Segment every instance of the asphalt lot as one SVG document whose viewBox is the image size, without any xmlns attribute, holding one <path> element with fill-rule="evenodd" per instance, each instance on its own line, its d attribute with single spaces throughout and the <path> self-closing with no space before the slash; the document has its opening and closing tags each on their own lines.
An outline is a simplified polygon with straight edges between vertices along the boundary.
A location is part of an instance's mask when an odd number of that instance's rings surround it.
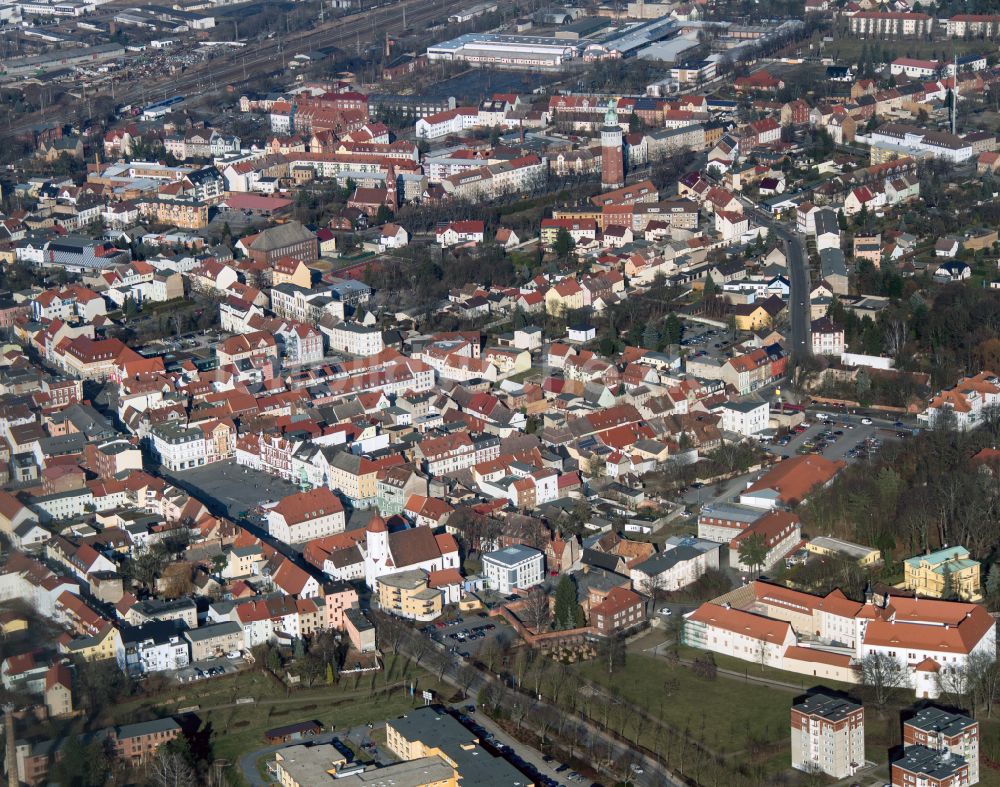
<svg viewBox="0 0 1000 787">
<path fill-rule="evenodd" d="M 250 509 L 265 503 L 278 501 L 287 496 L 299 491 L 298 487 L 284 480 L 263 472 L 240 466 L 233 459 L 171 474 L 181 485 L 195 490 L 205 497 L 209 498 L 225 509 L 228 517 L 241 520 Z"/>
<path fill-rule="evenodd" d="M 803 432 L 791 432 L 789 442 L 784 445 L 768 443 L 762 444 L 765 450 L 779 458 L 788 458 L 808 452 L 806 444 L 817 440 L 822 432 L 832 432 L 819 454 L 830 460 L 845 460 L 849 462 L 865 461 L 870 457 L 876 456 L 879 448 L 887 442 L 908 438 L 899 438 L 898 433 L 912 434 L 912 426 L 895 427 L 894 422 L 886 419 L 872 419 L 872 424 L 862 424 L 863 416 L 855 414 L 839 415 L 831 411 L 829 415 L 836 416 L 830 426 L 822 422 L 815 413 L 810 413 L 807 418 L 808 426 Z M 717 503 L 732 500 L 738 492 L 759 478 L 765 471 L 755 471 L 720 483 L 688 488 L 682 497 L 685 504 L 700 504 Z"/>
<path fill-rule="evenodd" d="M 209 675 L 208 671 L 221 669 L 223 675 L 230 675 L 234 674 L 244 667 L 245 663 L 243 659 L 231 659 L 224 657 L 218 657 L 213 659 L 208 659 L 192 662 L 187 666 L 173 672 L 172 676 L 177 682 L 184 683 L 198 682 L 202 680 L 209 680 L 213 677 L 221 677 L 221 675 Z"/>
<path fill-rule="evenodd" d="M 793 432 L 787 445 L 769 444 L 764 445 L 765 450 L 777 456 L 790 457 L 806 452 L 807 444 L 815 444 L 822 434 L 827 435 L 821 442 L 826 446 L 819 452 L 826 458 L 832 460 L 861 458 L 847 455 L 858 446 L 873 438 L 884 441 L 887 436 L 884 431 L 875 425 L 862 425 L 859 421 L 846 421 L 839 419 L 829 426 L 822 422 L 810 419 L 808 428 L 800 433 Z"/>
<path fill-rule="evenodd" d="M 510 626 L 496 618 L 482 617 L 475 614 L 460 617 L 441 628 L 434 623 L 424 626 L 420 629 L 435 642 L 451 652 L 460 655 L 476 656 L 490 640 L 498 640 L 501 645 L 507 645 L 516 640 L 516 634 Z"/>
<path fill-rule="evenodd" d="M 680 347 L 687 348 L 690 357 L 706 355 L 721 359 L 732 356 L 731 349 L 734 343 L 731 332 L 724 328 L 716 328 L 689 320 L 684 323 L 684 331 Z"/>
</svg>

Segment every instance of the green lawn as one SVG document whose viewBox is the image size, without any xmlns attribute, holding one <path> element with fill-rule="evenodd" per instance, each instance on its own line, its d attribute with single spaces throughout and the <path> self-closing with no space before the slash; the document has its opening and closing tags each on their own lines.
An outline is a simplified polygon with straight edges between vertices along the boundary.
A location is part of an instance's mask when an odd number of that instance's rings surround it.
<svg viewBox="0 0 1000 787">
<path fill-rule="evenodd" d="M 735 766 L 752 760 L 768 774 L 773 775 L 788 769 L 789 726 L 789 707 L 791 694 L 754 684 L 719 677 L 714 682 L 700 678 L 683 666 L 669 664 L 665 659 L 630 653 L 624 667 L 609 676 L 601 660 L 580 664 L 578 670 L 586 679 L 603 685 L 662 720 L 679 732 L 683 732 Z M 656 743 L 648 731 L 640 734 L 640 741 L 652 749 Z"/>
<path fill-rule="evenodd" d="M 868 51 L 880 50 L 883 59 L 888 62 L 899 57 L 909 57 L 921 59 L 951 59 L 953 46 L 956 55 L 961 56 L 968 53 L 987 52 L 990 48 L 990 42 L 955 39 L 947 41 L 929 41 L 913 39 L 892 39 L 862 38 L 850 34 L 840 37 L 834 32 L 834 41 L 823 44 L 821 54 L 844 63 L 859 62 L 863 51 L 867 46 Z"/>
<path fill-rule="evenodd" d="M 328 728 L 331 724 L 337 729 L 344 729 L 364 724 L 369 721 L 396 717 L 424 703 L 418 696 L 414 699 L 400 688 L 387 695 L 381 694 L 371 697 L 353 697 L 337 699 L 337 691 L 328 691 L 326 696 L 304 697 L 300 703 L 289 705 L 279 705 L 268 703 L 221 709 L 200 714 L 203 724 L 211 724 L 215 733 L 213 752 L 215 757 L 234 760 L 241 754 L 267 745 L 263 737 L 264 731 L 273 727 L 314 719 Z"/>
<path fill-rule="evenodd" d="M 795 691 L 763 686 L 723 675 L 712 681 L 697 677 L 686 666 L 670 664 L 666 659 L 630 652 L 624 667 L 609 676 L 601 659 L 576 666 L 583 678 L 605 687 L 700 742 L 732 766 L 754 762 L 760 773 L 777 781 L 780 773 L 794 782 L 800 777 L 790 769 L 789 710 Z M 881 784 L 888 780 L 888 750 L 901 742 L 900 711 L 911 707 L 912 695 L 900 691 L 896 704 L 880 713 L 872 707 L 866 707 L 866 752 L 868 759 L 883 766 L 874 774 Z M 1000 760 L 1000 712 L 999 708 L 991 720 L 981 713 L 981 785 L 1000 787 L 1000 771 L 989 768 L 985 759 Z M 775 679 L 809 688 L 813 683 L 805 676 L 767 668 L 719 655 L 713 653 L 718 667 Z M 685 647 L 681 649 L 681 658 L 693 658 L 699 651 Z M 824 682 L 830 689 L 841 689 L 851 693 L 851 686 Z M 639 742 L 652 747 L 657 743 L 643 732 Z"/>
<path fill-rule="evenodd" d="M 109 723 L 121 723 L 160 717 L 194 706 L 203 726 L 212 725 L 214 756 L 235 762 L 239 755 L 266 745 L 262 732 L 270 728 L 307 720 L 315 720 L 339 730 L 397 716 L 423 703 L 419 693 L 425 689 L 433 690 L 437 697 L 449 697 L 454 691 L 421 668 L 401 662 L 395 667 L 392 679 L 393 688 L 386 690 L 383 673 L 361 676 L 356 682 L 353 676 L 345 676 L 334 686 L 318 685 L 312 688 L 287 691 L 273 679 L 258 671 L 249 671 L 226 677 L 186 685 L 175 695 L 159 704 L 149 698 L 140 698 L 118 705 L 112 713 Z M 415 697 L 411 698 L 408 689 L 398 683 L 415 683 Z M 235 704 L 236 699 L 253 698 L 253 703 Z"/>
</svg>

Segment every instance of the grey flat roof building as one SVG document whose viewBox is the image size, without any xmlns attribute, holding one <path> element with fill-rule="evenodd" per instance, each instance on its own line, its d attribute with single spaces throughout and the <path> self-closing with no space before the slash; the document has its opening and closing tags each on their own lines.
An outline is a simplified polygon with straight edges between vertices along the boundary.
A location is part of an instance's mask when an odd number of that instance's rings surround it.
<svg viewBox="0 0 1000 787">
<path fill-rule="evenodd" d="M 442 713 L 432 707 L 425 707 L 388 722 L 406 741 L 418 740 L 430 746 L 436 747 L 455 763 L 462 783 L 479 787 L 511 787 L 528 785 L 532 782 L 503 758 L 492 756 L 478 744 L 478 738 L 452 716 Z"/>
<path fill-rule="evenodd" d="M 792 709 L 807 715 L 818 716 L 833 722 L 841 721 L 857 710 L 861 708 L 861 704 L 849 700 L 845 698 L 819 693 L 808 696 L 802 701 L 793 705 Z"/>
</svg>

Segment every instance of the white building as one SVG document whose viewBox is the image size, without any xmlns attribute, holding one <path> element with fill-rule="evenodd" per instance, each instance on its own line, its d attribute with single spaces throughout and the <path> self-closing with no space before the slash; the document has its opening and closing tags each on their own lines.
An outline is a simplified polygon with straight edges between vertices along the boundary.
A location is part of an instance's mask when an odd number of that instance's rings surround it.
<svg viewBox="0 0 1000 787">
<path fill-rule="evenodd" d="M 330 349 L 358 356 L 366 357 L 376 355 L 384 349 L 382 332 L 377 328 L 364 326 L 354 323 L 341 322 L 329 328 L 321 325 L 321 329 L 328 338 Z"/>
<path fill-rule="evenodd" d="M 769 404 L 765 401 L 751 401 L 735 402 L 731 401 L 722 404 L 722 430 L 745 436 L 750 436 L 760 433 L 768 428 L 769 418 Z"/>
<path fill-rule="evenodd" d="M 129 675 L 136 676 L 154 672 L 179 669 L 189 664 L 189 643 L 183 636 L 183 626 L 174 621 L 158 621 L 140 626 L 132 627 L 125 626 L 116 642 L 116 659 L 120 668 Z"/>
<path fill-rule="evenodd" d="M 344 531 L 346 523 L 344 508 L 342 502 L 329 488 L 321 486 L 310 491 L 297 493 L 284 498 L 268 512 L 268 532 L 277 539 L 285 543 L 300 543 L 335 534 Z"/>
<path fill-rule="evenodd" d="M 514 545 L 482 555 L 483 573 L 489 587 L 502 595 L 510 594 L 516 589 L 526 589 L 541 583 L 544 578 L 544 552 L 521 545 Z"/>
<path fill-rule="evenodd" d="M 835 324 L 828 317 L 822 317 L 811 322 L 812 351 L 814 355 L 825 355 L 838 357 L 842 356 L 845 350 L 845 333 L 843 328 Z"/>
<path fill-rule="evenodd" d="M 825 694 L 816 693 L 793 705 L 791 711 L 791 735 L 792 767 L 807 772 L 821 772 L 838 779 L 850 778 L 865 762 L 864 715 L 863 706 L 843 698 Z"/>
<path fill-rule="evenodd" d="M 732 568 L 745 572 L 751 572 L 754 568 L 766 571 L 781 561 L 801 543 L 801 524 L 795 514 L 784 511 L 771 511 L 754 522 L 745 530 L 729 542 L 729 563 Z M 740 548 L 744 540 L 757 536 L 762 539 L 767 551 L 762 565 L 755 567 L 741 563 Z"/>
<path fill-rule="evenodd" d="M 963 378 L 954 388 L 939 392 L 929 403 L 926 409 L 918 415 L 918 420 L 933 429 L 944 412 L 953 417 L 955 429 L 965 430 L 977 427 L 982 423 L 984 411 L 1000 406 L 1000 379 L 991 371 L 984 371 L 974 377 Z"/>
<path fill-rule="evenodd" d="M 785 650 L 796 643 L 795 634 L 789 622 L 769 618 L 743 610 L 705 603 L 685 618 L 683 641 L 687 645 L 728 655 L 750 662 L 781 669 Z"/>
<path fill-rule="evenodd" d="M 460 107 L 433 114 L 417 120 L 415 124 L 415 132 L 418 139 L 436 139 L 461 132 L 466 129 L 473 128 L 478 124 L 479 110 L 475 107 Z M 445 174 L 455 174 L 449 172 Z"/>
<path fill-rule="evenodd" d="M 434 534 L 428 527 L 417 527 L 389 532 L 384 520 L 376 512 L 366 526 L 365 539 L 357 545 L 363 565 L 364 579 L 369 588 L 376 589 L 378 578 L 403 571 L 419 569 L 430 572 L 459 567 L 459 552 L 457 543 L 451 534 Z"/>
<path fill-rule="evenodd" d="M 674 591 L 685 587 L 696 581 L 709 569 L 718 569 L 721 544 L 689 536 L 685 537 L 671 536 L 664 545 L 664 551 L 634 566 L 630 571 L 630 577 L 634 590 L 647 595 L 657 590 Z"/>
<path fill-rule="evenodd" d="M 158 459 L 168 470 L 177 471 L 195 467 L 205 464 L 205 442 L 203 433 L 200 429 L 167 423 L 155 426 L 150 435 L 153 451 Z"/>
<path fill-rule="evenodd" d="M 476 65 L 497 68 L 524 68 L 538 70 L 558 69 L 568 60 L 575 58 L 578 51 L 573 42 L 556 38 L 536 36 L 523 36 L 482 33 L 469 33 L 427 48 L 428 61 L 463 61 Z"/>
<path fill-rule="evenodd" d="M 880 161 L 892 155 L 911 156 L 930 155 L 955 163 L 965 161 L 973 157 L 974 153 L 972 143 L 959 137 L 943 131 L 929 130 L 914 126 L 898 123 L 887 123 L 872 131 L 870 135 L 870 144 L 873 149 L 873 161 L 876 151 Z"/>
<path fill-rule="evenodd" d="M 891 63 L 890 68 L 891 74 L 895 76 L 904 75 L 912 79 L 929 79 L 937 76 L 941 69 L 941 64 L 935 60 L 925 60 L 909 58 L 898 58 Z"/>
<path fill-rule="evenodd" d="M 766 582 L 749 582 L 749 595 L 740 602 L 740 609 L 706 603 L 685 618 L 684 644 L 820 678 L 855 683 L 861 680 L 857 665 L 874 653 L 897 660 L 906 670 L 907 684 L 919 699 L 938 696 L 940 676 L 962 669 L 972 654 L 996 658 L 995 622 L 983 607 L 975 604 L 922 598 L 890 597 L 883 603 L 851 601 L 839 589 L 821 597 Z"/>
</svg>

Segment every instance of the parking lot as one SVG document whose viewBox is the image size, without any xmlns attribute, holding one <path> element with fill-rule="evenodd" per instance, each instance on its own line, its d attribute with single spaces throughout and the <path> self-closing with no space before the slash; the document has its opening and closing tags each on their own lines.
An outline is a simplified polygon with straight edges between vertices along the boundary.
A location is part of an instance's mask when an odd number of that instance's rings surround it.
<svg viewBox="0 0 1000 787">
<path fill-rule="evenodd" d="M 770 443 L 765 443 L 764 448 L 775 455 L 787 457 L 809 453 L 820 454 L 831 460 L 863 460 L 875 456 L 886 441 L 908 439 L 913 430 L 899 422 L 889 426 L 886 421 L 880 425 L 863 416 L 849 415 L 837 415 L 830 413 L 828 418 L 812 417 L 788 434 Z"/>
<path fill-rule="evenodd" d="M 780 459 L 811 453 L 820 454 L 831 461 L 842 460 L 849 462 L 865 461 L 875 456 L 887 442 L 909 439 L 914 430 L 912 426 L 881 419 L 869 424 L 864 423 L 865 417 L 857 414 L 839 415 L 828 424 L 816 414 L 810 414 L 804 427 L 772 442 L 763 442 L 762 447 Z M 744 488 L 758 479 L 764 473 L 760 470 L 713 484 L 694 483 L 682 490 L 680 500 L 686 504 L 702 506 L 731 500 Z"/>
<path fill-rule="evenodd" d="M 684 324 L 684 333 L 680 343 L 681 347 L 687 348 L 690 357 L 696 357 L 708 355 L 721 358 L 733 356 L 732 349 L 731 333 L 723 328 L 714 328 L 689 321 Z"/>
<path fill-rule="evenodd" d="M 513 765 L 528 775 L 539 787 L 563 787 L 570 784 L 582 784 L 585 780 L 581 775 L 552 757 L 533 750 L 527 750 L 496 727 L 487 717 L 475 715 L 475 705 L 465 705 L 452 710 L 460 722 L 474 733 L 485 747 L 497 755 L 506 759 Z"/>
<path fill-rule="evenodd" d="M 471 658 L 481 651 L 486 644 L 492 640 L 497 641 L 503 646 L 515 640 L 515 634 L 512 628 L 498 619 L 486 617 L 486 612 L 457 618 L 453 621 L 441 621 L 424 626 L 421 630 L 435 642 L 443 646 L 448 650 L 465 658 Z"/>
<path fill-rule="evenodd" d="M 175 671 L 173 677 L 179 683 L 195 682 L 221 676 L 234 674 L 239 671 L 246 665 L 242 658 L 234 659 L 222 657 L 193 662 L 185 667 Z"/>
</svg>

